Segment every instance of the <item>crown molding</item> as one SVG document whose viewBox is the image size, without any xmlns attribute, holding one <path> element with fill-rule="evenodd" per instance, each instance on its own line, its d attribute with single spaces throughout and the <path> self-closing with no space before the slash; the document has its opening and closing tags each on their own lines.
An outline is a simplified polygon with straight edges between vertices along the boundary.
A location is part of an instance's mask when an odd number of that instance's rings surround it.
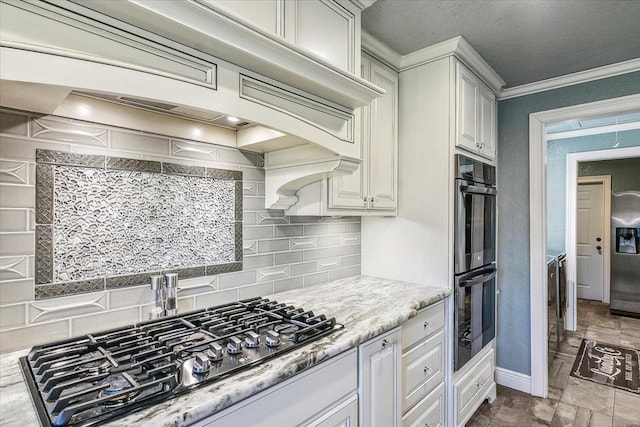
<svg viewBox="0 0 640 427">
<path fill-rule="evenodd" d="M 362 49 L 397 71 L 401 72 L 418 66 L 450 56 L 455 56 L 474 70 L 491 88 L 494 92 L 498 93 L 505 83 L 495 71 L 463 37 L 459 36 L 405 55 L 400 55 L 367 32 L 362 30 Z"/>
<path fill-rule="evenodd" d="M 396 71 L 400 71 L 402 56 L 363 29 L 361 31 L 361 49 L 387 65 Z"/>
<path fill-rule="evenodd" d="M 411 53 L 403 56 L 400 69 L 401 71 L 443 58 L 447 56 L 454 55 L 473 69 L 475 73 L 497 93 L 506 84 L 498 74 L 462 36 L 458 36 L 453 38 Z"/>
<path fill-rule="evenodd" d="M 498 101 L 537 93 L 592 81 L 624 74 L 634 72 L 640 71 L 640 58 L 634 59 L 574 73 L 535 82 L 510 88 L 504 89 L 498 97 Z"/>
</svg>

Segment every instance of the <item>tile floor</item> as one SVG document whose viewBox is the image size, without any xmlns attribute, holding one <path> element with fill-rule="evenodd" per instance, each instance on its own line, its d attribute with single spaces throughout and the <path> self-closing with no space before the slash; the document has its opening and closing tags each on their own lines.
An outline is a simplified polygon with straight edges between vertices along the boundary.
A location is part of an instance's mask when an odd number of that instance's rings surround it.
<svg viewBox="0 0 640 427">
<path fill-rule="evenodd" d="M 569 375 L 583 338 L 600 340 L 607 343 L 640 349 L 640 319 L 610 315 L 607 304 L 586 300 L 578 300 L 578 327 L 576 332 L 565 332 L 559 343 L 555 342 L 555 331 L 552 331 L 549 347 L 549 397 L 545 399 L 534 397 L 516 390 L 498 386 L 497 397 L 493 404 L 483 403 L 466 425 L 469 427 L 519 426 L 517 427 L 543 426 L 640 427 L 640 395 L 576 378 Z"/>
</svg>

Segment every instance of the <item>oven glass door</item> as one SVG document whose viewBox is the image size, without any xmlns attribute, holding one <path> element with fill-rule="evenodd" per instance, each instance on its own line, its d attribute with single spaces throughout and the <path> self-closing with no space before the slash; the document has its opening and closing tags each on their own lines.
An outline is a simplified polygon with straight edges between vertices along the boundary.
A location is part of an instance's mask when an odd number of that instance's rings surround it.
<svg viewBox="0 0 640 427">
<path fill-rule="evenodd" d="M 496 271 L 494 266 L 475 271 L 456 277 L 455 284 L 455 335 L 457 341 L 454 346 L 454 361 L 456 371 L 467 362 L 495 337 L 495 281 Z"/>
<path fill-rule="evenodd" d="M 490 264 L 495 261 L 496 209 L 496 188 L 462 180 L 456 180 L 458 190 L 456 199 L 455 222 L 456 226 L 454 247 L 455 253 L 455 275 L 468 271 Z"/>
</svg>

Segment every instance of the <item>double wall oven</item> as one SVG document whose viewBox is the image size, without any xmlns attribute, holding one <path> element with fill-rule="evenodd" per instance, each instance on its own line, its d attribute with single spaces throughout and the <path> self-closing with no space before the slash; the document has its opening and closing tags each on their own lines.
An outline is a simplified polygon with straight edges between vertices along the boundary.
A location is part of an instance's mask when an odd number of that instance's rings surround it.
<svg viewBox="0 0 640 427">
<path fill-rule="evenodd" d="M 496 253 L 496 182 L 495 167 L 462 155 L 456 155 L 455 193 L 454 268 L 455 325 L 454 366 L 457 371 L 495 337 Z"/>
</svg>

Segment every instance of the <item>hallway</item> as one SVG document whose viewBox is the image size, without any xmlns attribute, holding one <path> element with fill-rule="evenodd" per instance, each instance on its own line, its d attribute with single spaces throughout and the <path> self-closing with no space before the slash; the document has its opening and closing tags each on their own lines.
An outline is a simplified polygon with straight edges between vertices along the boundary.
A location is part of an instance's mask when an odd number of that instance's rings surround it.
<svg viewBox="0 0 640 427">
<path fill-rule="evenodd" d="M 519 391 L 499 386 L 496 400 L 493 404 L 483 403 L 467 424 L 468 427 L 507 426 L 545 426 L 640 427 L 640 395 L 569 376 L 571 369 L 583 338 L 599 340 L 606 343 L 640 349 L 640 319 L 611 315 L 607 304 L 586 300 L 578 300 L 578 331 L 564 333 L 559 345 L 555 342 L 555 329 L 551 334 L 552 339 L 549 343 L 549 397 L 545 400 Z"/>
</svg>

